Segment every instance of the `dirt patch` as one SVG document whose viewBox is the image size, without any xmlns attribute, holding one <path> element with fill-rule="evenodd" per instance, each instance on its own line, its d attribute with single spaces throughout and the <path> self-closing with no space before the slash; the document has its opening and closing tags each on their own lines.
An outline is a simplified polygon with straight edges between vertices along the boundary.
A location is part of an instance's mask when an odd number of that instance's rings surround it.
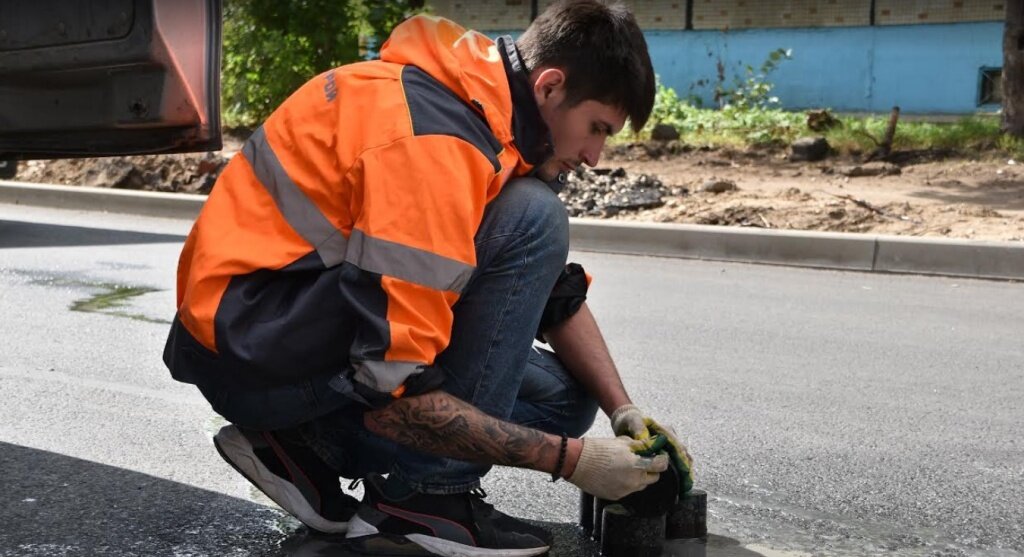
<svg viewBox="0 0 1024 557">
<path fill-rule="evenodd" d="M 743 150 L 696 147 L 674 141 L 616 145 L 606 148 L 600 168 L 572 173 L 562 194 L 571 215 L 599 218 L 803 230 L 876 233 L 1012 241 L 1024 241 L 1024 164 L 991 155 L 953 153 L 949 151 L 912 151 L 894 153 L 883 162 L 866 162 L 854 157 L 832 157 L 820 162 L 790 162 L 784 148 Z M 225 137 L 225 150 L 214 153 L 22 162 L 16 179 L 23 181 L 207 194 L 230 157 L 239 149 L 245 134 L 233 134 Z"/>
<path fill-rule="evenodd" d="M 196 193 L 206 194 L 211 190 L 220 172 L 228 161 L 215 152 L 199 155 L 183 154 L 173 155 L 70 159 L 47 161 L 27 161 L 17 175 L 18 180 L 43 183 L 169 192 Z"/>
<path fill-rule="evenodd" d="M 218 176 L 233 154 L 240 148 L 243 138 L 237 135 L 226 135 L 224 139 L 225 149 L 217 152 L 138 156 L 44 160 L 21 162 L 15 179 L 22 181 L 64 185 L 76 185 L 122 189 L 206 194 L 210 192 Z"/>
<path fill-rule="evenodd" d="M 613 215 L 619 219 L 786 229 L 874 233 L 1013 241 L 1024 241 L 1024 166 L 1017 161 L 992 157 L 969 157 L 948 152 L 924 151 L 897 154 L 887 163 L 869 163 L 850 157 L 829 159 L 816 163 L 789 162 L 783 149 L 745 151 L 685 149 L 670 142 L 661 145 L 639 144 L 617 146 L 607 149 L 602 163 L 631 173 L 644 173 L 658 179 L 666 190 L 687 191 L 685 195 L 666 195 L 658 208 Z M 699 191 L 709 181 L 729 181 L 736 184 L 738 190 L 715 193 Z M 881 171 L 852 171 L 876 166 Z"/>
</svg>

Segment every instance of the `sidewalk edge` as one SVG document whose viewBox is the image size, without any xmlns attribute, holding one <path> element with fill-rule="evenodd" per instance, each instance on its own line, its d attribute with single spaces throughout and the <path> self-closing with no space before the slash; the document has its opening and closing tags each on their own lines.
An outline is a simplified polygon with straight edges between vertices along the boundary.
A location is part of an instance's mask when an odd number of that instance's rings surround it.
<svg viewBox="0 0 1024 557">
<path fill-rule="evenodd" d="M 847 233 L 780 230 L 718 226 L 570 218 L 571 247 L 576 250 L 847 270 L 937 275 L 1024 281 L 1024 243 L 1002 242 Z M 165 218 L 195 219 L 206 199 L 204 195 L 134 191 L 0 181 L 0 203 L 28 205 L 64 209 L 113 212 Z"/>
</svg>

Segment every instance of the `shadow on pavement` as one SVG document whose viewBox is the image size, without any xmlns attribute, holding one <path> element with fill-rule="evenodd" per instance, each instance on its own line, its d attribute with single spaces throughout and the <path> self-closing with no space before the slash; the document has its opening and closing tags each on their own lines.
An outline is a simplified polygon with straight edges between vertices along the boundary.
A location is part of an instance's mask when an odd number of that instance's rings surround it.
<svg viewBox="0 0 1024 557">
<path fill-rule="evenodd" d="M 282 556 L 280 545 L 290 527 L 282 524 L 282 512 L 261 505 L 157 477 L 36 449 L 0 442 L 0 544 L 0 554 L 30 557 L 57 555 L 72 556 L 179 555 L 206 556 L 237 555 Z"/>
<path fill-rule="evenodd" d="M 0 441 L 0 555 L 35 557 L 56 555 L 69 556 L 186 555 L 194 557 L 236 555 L 259 557 L 344 557 L 357 555 L 347 550 L 344 538 L 311 534 L 303 526 L 296 531 L 291 520 L 280 511 L 248 501 L 137 472 Z M 534 522 L 555 534 L 555 545 L 551 557 L 597 557 L 599 547 L 572 523 Z M 761 554 L 742 548 L 737 540 L 711 535 L 706 548 L 707 556 L 754 557 Z M 705 555 L 703 550 L 667 546 L 663 556 L 696 557 Z"/>
<path fill-rule="evenodd" d="M 738 540 L 722 536 L 710 535 L 705 543 L 699 543 L 695 540 L 681 540 L 665 543 L 661 557 L 763 557 L 763 554 L 744 548 Z M 282 543 L 281 548 L 287 557 L 359 557 L 357 553 L 348 550 L 347 543 L 343 536 L 328 536 L 308 533 L 303 531 Z M 600 544 L 583 535 L 582 530 L 574 524 L 536 521 L 531 522 L 546 529 L 554 535 L 554 546 L 547 556 L 552 557 L 600 557 Z"/>
<path fill-rule="evenodd" d="M 70 247 L 76 246 L 115 245 L 164 243 L 181 243 L 186 239 L 183 235 L 163 234 L 81 227 L 75 226 L 4 220 L 0 220 L 0 248 Z"/>
</svg>

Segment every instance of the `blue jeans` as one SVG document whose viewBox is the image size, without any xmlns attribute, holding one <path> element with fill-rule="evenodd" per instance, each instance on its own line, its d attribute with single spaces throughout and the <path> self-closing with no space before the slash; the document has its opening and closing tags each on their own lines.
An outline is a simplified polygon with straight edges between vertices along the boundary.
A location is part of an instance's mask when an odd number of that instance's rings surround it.
<svg viewBox="0 0 1024 557">
<path fill-rule="evenodd" d="M 491 416 L 551 433 L 580 437 L 593 424 L 598 404 L 568 372 L 553 353 L 533 347 L 533 341 L 546 300 L 566 262 L 568 247 L 568 219 L 563 204 L 547 186 L 536 179 L 520 179 L 509 182 L 487 209 L 475 239 L 477 267 L 465 292 L 454 307 L 454 324 L 449 347 L 437 357 L 437 364 L 445 368 L 448 377 L 441 388 Z M 428 493 L 461 493 L 475 488 L 490 466 L 424 454 L 376 436 L 363 427 L 360 413 L 347 409 L 340 412 L 346 417 L 327 416 L 313 421 L 304 431 L 311 446 L 346 477 L 360 477 L 371 471 L 395 473 L 417 491 Z"/>
<path fill-rule="evenodd" d="M 511 180 L 488 206 L 475 238 L 477 267 L 467 287 L 453 309 L 454 325 L 449 346 L 435 361 L 448 372 L 442 389 L 494 417 L 551 433 L 580 437 L 593 423 L 598 406 L 551 352 L 533 347 L 533 341 L 546 300 L 566 262 L 568 247 L 568 219 L 563 204 L 548 186 L 532 177 Z M 396 474 L 417 491 L 428 493 L 461 493 L 475 488 L 490 466 L 428 455 L 389 441 L 366 430 L 361 416 L 365 410 L 329 387 L 326 380 L 315 379 L 265 393 L 219 393 L 219 404 L 204 390 L 218 412 L 240 425 L 262 429 L 277 429 L 297 425 L 310 446 L 345 477 L 354 478 L 375 472 Z M 258 416 L 272 416 L 269 421 Z"/>
</svg>

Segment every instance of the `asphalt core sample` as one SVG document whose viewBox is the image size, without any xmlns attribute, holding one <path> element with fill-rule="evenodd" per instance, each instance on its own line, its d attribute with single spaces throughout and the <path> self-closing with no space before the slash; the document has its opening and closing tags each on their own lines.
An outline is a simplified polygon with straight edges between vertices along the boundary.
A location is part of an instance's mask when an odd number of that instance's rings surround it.
<svg viewBox="0 0 1024 557">
<path fill-rule="evenodd" d="M 707 536 L 707 493 L 695 488 L 679 498 L 678 494 L 678 478 L 672 479 L 673 474 L 663 474 L 664 482 L 660 480 L 642 491 L 617 501 L 609 501 L 581 492 L 579 523 L 585 534 L 600 542 L 602 555 L 609 557 L 629 556 L 642 557 L 662 555 L 667 547 L 674 555 L 682 551 L 689 557 L 704 555 Z"/>
</svg>

